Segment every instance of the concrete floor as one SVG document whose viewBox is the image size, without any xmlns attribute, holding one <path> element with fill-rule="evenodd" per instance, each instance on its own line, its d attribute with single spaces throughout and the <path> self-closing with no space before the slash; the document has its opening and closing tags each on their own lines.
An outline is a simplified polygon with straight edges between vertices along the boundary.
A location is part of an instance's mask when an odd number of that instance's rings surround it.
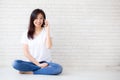
<svg viewBox="0 0 120 80">
<path fill-rule="evenodd" d="M 87 71 L 89 70 L 85 71 L 86 70 L 82 71 L 73 71 L 75 72 L 71 71 L 73 72 L 69 71 L 65 71 L 60 75 L 54 76 L 56 75 L 52 76 L 54 75 L 38 75 L 22 74 L 17 74 L 19 73 L 15 70 L 11 68 L 3 67 L 4 68 L 0 68 L 0 80 L 120 80 L 120 71 L 114 71 L 116 70 L 108 71 L 110 70 L 104 71 L 91 71 L 93 70 L 89 71 L 91 70 Z"/>
</svg>

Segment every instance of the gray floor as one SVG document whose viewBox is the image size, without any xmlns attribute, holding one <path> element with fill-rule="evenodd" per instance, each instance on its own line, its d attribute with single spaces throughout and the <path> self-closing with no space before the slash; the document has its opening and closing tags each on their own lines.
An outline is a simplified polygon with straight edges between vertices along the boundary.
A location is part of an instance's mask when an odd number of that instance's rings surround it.
<svg viewBox="0 0 120 80">
<path fill-rule="evenodd" d="M 120 71 L 113 70 L 111 71 L 108 70 L 104 71 L 92 71 L 94 70 L 88 71 L 84 71 L 86 70 L 80 71 L 71 71 L 73 72 L 69 71 L 65 71 L 60 75 L 55 76 L 49 75 L 38 75 L 22 74 L 17 74 L 19 73 L 11 68 L 3 67 L 4 68 L 0 68 L 0 80 L 120 80 Z"/>
</svg>

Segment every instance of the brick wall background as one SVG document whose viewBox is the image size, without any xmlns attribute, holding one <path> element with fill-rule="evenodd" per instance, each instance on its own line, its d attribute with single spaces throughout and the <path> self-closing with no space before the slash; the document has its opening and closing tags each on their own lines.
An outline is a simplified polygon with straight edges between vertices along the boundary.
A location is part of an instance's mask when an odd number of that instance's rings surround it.
<svg viewBox="0 0 120 80">
<path fill-rule="evenodd" d="M 40 8 L 41 8 L 46 12 L 47 18 L 49 21 L 54 36 L 53 40 L 54 44 L 52 51 L 53 61 L 62 64 L 65 70 L 66 69 L 80 70 L 83 69 L 105 69 L 108 67 L 106 66 L 111 66 L 118 65 L 120 61 L 120 1 L 118 0 L 0 0 L 0 61 L 0 66 L 11 66 L 11 62 L 15 59 L 25 58 L 23 56 L 20 40 L 22 34 L 27 28 L 29 20 L 29 17 L 33 9 Z"/>
</svg>

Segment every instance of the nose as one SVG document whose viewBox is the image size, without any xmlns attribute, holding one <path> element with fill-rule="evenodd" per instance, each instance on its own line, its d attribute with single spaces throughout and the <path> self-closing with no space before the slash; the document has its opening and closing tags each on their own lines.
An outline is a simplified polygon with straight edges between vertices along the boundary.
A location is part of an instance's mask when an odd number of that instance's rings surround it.
<svg viewBox="0 0 120 80">
<path fill-rule="evenodd" d="M 36 20 L 39 22 L 40 22 L 40 19 Z"/>
</svg>

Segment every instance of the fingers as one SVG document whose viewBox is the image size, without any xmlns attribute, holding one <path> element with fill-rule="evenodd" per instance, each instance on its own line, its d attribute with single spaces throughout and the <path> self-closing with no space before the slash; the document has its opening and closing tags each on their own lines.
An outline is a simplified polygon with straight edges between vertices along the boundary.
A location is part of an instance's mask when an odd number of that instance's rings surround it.
<svg viewBox="0 0 120 80">
<path fill-rule="evenodd" d="M 44 68 L 48 66 L 48 64 L 46 63 L 41 63 L 40 66 L 42 68 Z"/>
<path fill-rule="evenodd" d="M 48 20 L 45 20 L 45 25 L 47 28 L 48 24 Z"/>
</svg>

